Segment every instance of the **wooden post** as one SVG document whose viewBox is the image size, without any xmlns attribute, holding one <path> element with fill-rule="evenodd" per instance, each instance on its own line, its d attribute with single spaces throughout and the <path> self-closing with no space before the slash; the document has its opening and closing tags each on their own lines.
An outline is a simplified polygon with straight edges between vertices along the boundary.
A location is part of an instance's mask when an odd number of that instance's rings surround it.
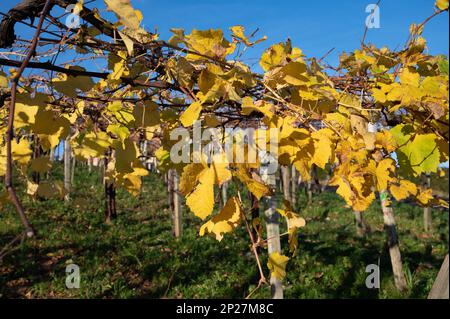
<svg viewBox="0 0 450 319">
<path fill-rule="evenodd" d="M 279 228 L 279 215 L 276 209 L 276 199 L 274 195 L 268 198 L 269 206 L 265 213 L 266 218 L 267 238 L 268 251 L 269 255 L 276 252 L 281 253 L 280 231 Z M 271 291 L 271 295 L 273 299 L 283 299 L 284 296 L 283 291 L 282 282 L 272 275 L 270 278 Z M 274 188 L 276 187 L 276 178 L 275 173 L 271 175 L 263 176 L 267 184 Z"/>
<path fill-rule="evenodd" d="M 310 179 L 307 183 L 307 190 L 308 204 L 309 206 L 312 202 L 313 198 L 313 194 L 314 188 L 315 188 L 319 185 L 315 185 L 318 183 L 317 171 L 317 167 L 313 164 L 310 171 Z"/>
<path fill-rule="evenodd" d="M 291 172 L 289 166 L 282 166 L 281 169 L 282 176 L 283 190 L 284 199 L 290 202 L 291 202 L 290 186 L 291 182 Z"/>
<path fill-rule="evenodd" d="M 224 207 L 225 206 L 227 201 L 228 201 L 228 182 L 227 182 L 223 184 L 222 187 L 221 192 L 222 190 L 222 207 Z"/>
<path fill-rule="evenodd" d="M 367 234 L 369 230 L 367 225 L 364 219 L 363 214 L 364 213 L 360 212 L 354 211 L 355 220 L 356 226 L 356 232 L 358 236 L 363 237 Z"/>
<path fill-rule="evenodd" d="M 71 166 L 72 164 L 71 173 L 71 185 L 75 184 L 74 183 L 74 177 L 76 165 L 76 159 L 74 155 L 72 158 L 72 162 Z"/>
<path fill-rule="evenodd" d="M 35 134 L 34 136 L 34 142 L 33 155 L 33 159 L 39 158 L 41 154 L 41 148 L 39 143 L 39 139 Z M 38 172 L 32 172 L 32 179 L 34 183 L 39 184 L 40 182 L 40 173 Z"/>
<path fill-rule="evenodd" d="M 64 144 L 64 187 L 65 195 L 64 199 L 65 201 L 69 201 L 70 200 L 71 180 L 71 151 L 70 140 L 70 136 L 69 136 L 65 139 Z"/>
<path fill-rule="evenodd" d="M 260 237 L 257 231 L 253 225 L 254 225 L 253 222 L 260 217 L 260 209 L 259 202 L 257 197 L 250 193 L 251 209 L 252 227 L 252 231 L 253 237 L 257 242 Z M 259 252 L 259 246 L 257 249 L 258 249 Z"/>
<path fill-rule="evenodd" d="M 294 209 L 296 208 L 297 192 L 298 177 L 298 173 L 293 165 L 291 167 L 291 202 L 292 206 Z"/>
<path fill-rule="evenodd" d="M 390 199 L 387 191 L 380 191 L 380 197 L 381 203 L 384 220 L 384 227 L 387 235 L 387 239 L 389 251 L 394 277 L 395 284 L 398 289 L 403 292 L 407 289 L 407 286 L 402 264 L 401 255 L 399 247 L 398 235 L 396 227 L 396 224 L 392 207 L 389 206 Z"/>
<path fill-rule="evenodd" d="M 49 158 L 50 162 L 53 162 L 55 158 L 55 149 L 52 147 L 50 150 L 49 154 Z"/>
<path fill-rule="evenodd" d="M 105 217 L 106 223 L 111 223 L 111 221 L 117 217 L 116 204 L 116 191 L 115 186 L 113 182 L 105 182 Z"/>
<path fill-rule="evenodd" d="M 431 207 L 427 206 L 428 207 L 424 207 L 423 218 L 424 224 L 424 228 L 425 232 L 430 232 L 432 229 L 432 214 Z M 432 187 L 431 186 L 431 178 L 430 173 L 426 173 L 426 177 L 425 186 L 428 188 Z"/>
<path fill-rule="evenodd" d="M 167 183 L 168 201 L 168 205 L 171 212 L 175 211 L 174 210 L 174 191 L 173 193 L 174 187 L 174 171 L 175 170 L 171 169 L 167 172 Z"/>
<path fill-rule="evenodd" d="M 307 182 L 307 186 L 306 188 L 307 192 L 307 196 L 308 200 L 307 203 L 309 206 L 312 202 L 313 195 L 312 188 L 312 180 L 310 180 Z"/>
<path fill-rule="evenodd" d="M 447 254 L 438 274 L 431 290 L 428 296 L 428 299 L 449 299 L 449 255 Z"/>
<path fill-rule="evenodd" d="M 111 148 L 106 153 L 104 161 L 104 174 L 103 174 L 105 194 L 105 219 L 106 223 L 111 223 L 111 221 L 117 217 L 116 202 L 116 190 L 114 180 L 106 180 L 106 172 L 108 165 L 109 159 L 112 154 Z"/>
<path fill-rule="evenodd" d="M 181 200 L 181 196 L 179 192 L 179 178 L 177 170 L 173 170 L 173 203 L 174 209 L 173 213 L 174 225 L 174 234 L 176 238 L 177 238 L 181 237 L 182 233 L 182 217 Z"/>
</svg>

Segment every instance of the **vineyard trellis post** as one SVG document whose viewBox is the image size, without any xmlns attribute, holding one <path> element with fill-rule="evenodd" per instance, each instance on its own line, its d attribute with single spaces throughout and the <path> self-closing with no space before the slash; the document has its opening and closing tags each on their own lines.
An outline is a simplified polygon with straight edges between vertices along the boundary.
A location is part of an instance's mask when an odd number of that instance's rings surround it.
<svg viewBox="0 0 450 319">
<path fill-rule="evenodd" d="M 65 139 L 64 144 L 64 153 L 63 157 L 64 165 L 64 197 L 65 201 L 69 201 L 70 197 L 71 185 L 72 175 L 71 170 L 72 172 L 72 161 L 70 141 L 70 135 Z"/>
<path fill-rule="evenodd" d="M 382 210 L 384 221 L 384 226 L 387 236 L 387 244 L 390 256 L 391 263 L 396 287 L 401 291 L 405 291 L 407 289 L 406 278 L 404 273 L 400 250 L 399 245 L 398 234 L 393 210 L 390 204 L 390 197 L 388 191 L 380 191 L 380 197 Z"/>
<path fill-rule="evenodd" d="M 280 228 L 279 221 L 280 217 L 279 214 L 276 210 L 277 203 L 275 194 L 267 198 L 268 206 L 265 212 L 266 222 L 267 238 L 268 254 L 277 253 L 281 253 Z M 283 299 L 284 297 L 282 282 L 281 280 L 272 275 L 270 277 L 271 295 L 273 299 Z M 265 175 L 266 183 L 274 189 L 276 188 L 276 178 L 275 174 Z"/>
<path fill-rule="evenodd" d="M 356 232 L 358 236 L 363 237 L 367 234 L 369 230 L 365 220 L 364 218 L 364 214 L 363 212 L 355 211 L 354 212 L 356 228 Z"/>
<path fill-rule="evenodd" d="M 297 198 L 298 179 L 298 175 L 297 171 L 294 166 L 293 164 L 291 167 L 291 199 L 292 207 L 296 208 Z"/>
<path fill-rule="evenodd" d="M 179 177 L 178 173 L 175 169 L 172 174 L 173 174 L 173 216 L 174 234 L 176 238 L 177 238 L 181 237 L 182 233 L 182 217 L 181 196 L 179 190 Z"/>
<path fill-rule="evenodd" d="M 423 216 L 424 228 L 425 232 L 429 232 L 432 231 L 432 211 L 430 206 L 426 206 L 423 210 Z M 425 187 L 427 188 L 431 188 L 431 175 L 428 171 L 425 175 Z"/>
</svg>

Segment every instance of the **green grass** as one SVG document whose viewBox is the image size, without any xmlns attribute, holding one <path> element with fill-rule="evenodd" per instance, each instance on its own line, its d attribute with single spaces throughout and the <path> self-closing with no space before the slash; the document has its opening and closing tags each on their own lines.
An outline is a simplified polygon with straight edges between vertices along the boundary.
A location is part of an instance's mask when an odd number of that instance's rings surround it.
<svg viewBox="0 0 450 319">
<path fill-rule="evenodd" d="M 257 286 L 259 276 L 254 257 L 249 248 L 248 238 L 243 227 L 218 242 L 208 236 L 199 237 L 198 232 L 201 222 L 184 208 L 184 234 L 179 240 L 173 238 L 165 188 L 161 178 L 153 174 L 144 179 L 142 194 L 137 199 L 122 190 L 118 191 L 118 218 L 111 226 L 103 223 L 103 190 L 99 182 L 100 178 L 95 170 L 91 173 L 81 166 L 76 172 L 72 201 L 67 204 L 57 200 L 40 201 L 21 196 L 31 221 L 39 234 L 38 238 L 16 244 L 13 251 L 0 262 L 0 297 L 25 298 L 243 298 Z M 356 236 L 353 215 L 342 200 L 329 191 L 315 196 L 312 204 L 307 207 L 304 193 L 299 191 L 297 209 L 307 219 L 307 226 L 300 231 L 298 254 L 289 261 L 285 283 L 285 298 L 426 298 L 443 259 L 448 250 L 448 210 L 433 210 L 434 231 L 430 234 L 423 233 L 422 208 L 404 203 L 395 205 L 401 248 L 409 289 L 402 295 L 394 287 L 388 252 L 385 248 L 385 237 L 379 203 L 374 203 L 364 215 L 372 231 L 365 239 Z M 0 212 L 0 248 L 21 232 L 21 225 L 12 207 L 7 206 Z M 369 264 L 379 264 L 381 271 L 381 290 L 370 290 L 365 287 L 365 267 Z M 81 272 L 81 289 L 66 289 L 65 284 L 65 266 L 71 263 L 79 265 Z M 270 298 L 270 289 L 263 286 L 252 297 Z M 49 179 L 62 179 L 61 167 L 58 167 Z M 287 248 L 287 238 L 282 238 L 282 245 Z M 263 250 L 262 259 L 264 266 L 267 259 Z"/>
</svg>

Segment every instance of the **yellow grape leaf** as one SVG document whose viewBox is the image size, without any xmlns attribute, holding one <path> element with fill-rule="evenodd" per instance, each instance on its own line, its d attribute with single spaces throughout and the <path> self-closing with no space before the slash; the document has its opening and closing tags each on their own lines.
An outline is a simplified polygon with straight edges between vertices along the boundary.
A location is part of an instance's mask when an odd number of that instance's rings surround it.
<svg viewBox="0 0 450 319">
<path fill-rule="evenodd" d="M 436 172 L 439 166 L 440 162 L 440 153 L 436 141 L 436 134 L 418 134 L 405 150 L 404 153 L 406 153 L 413 169 L 417 175 L 427 172 Z"/>
<path fill-rule="evenodd" d="M 346 203 L 351 206 L 356 211 L 364 211 L 368 208 L 375 198 L 375 194 L 371 189 L 373 179 L 372 175 L 364 175 L 360 172 L 357 171 L 353 172 L 340 172 L 338 169 L 330 181 L 330 186 L 338 186 L 336 193 L 345 199 Z"/>
<path fill-rule="evenodd" d="M 15 107 L 15 114 L 14 125 L 15 129 L 18 129 L 26 127 L 35 123 L 35 117 L 38 111 L 39 106 L 28 105 L 20 103 L 17 103 Z"/>
<path fill-rule="evenodd" d="M 34 97 L 32 97 L 28 94 L 22 94 L 17 94 L 17 99 L 15 107 L 15 111 L 14 128 L 17 129 L 23 128 L 34 124 L 36 115 L 39 109 L 45 107 L 46 101 L 50 98 L 46 95 L 41 93 L 36 93 Z"/>
<path fill-rule="evenodd" d="M 252 98 L 250 97 L 244 97 L 242 100 L 242 114 L 245 115 L 249 115 L 253 112 L 258 112 L 262 113 L 269 118 L 273 117 L 272 105 L 268 103 L 262 101 L 258 101 L 254 103 Z"/>
<path fill-rule="evenodd" d="M 380 191 L 384 191 L 388 189 L 388 183 L 393 181 L 396 179 L 393 175 L 395 171 L 395 162 L 393 159 L 387 158 L 389 159 L 383 159 L 382 161 L 378 163 L 375 174 L 376 174 L 377 182 L 377 189 Z"/>
<path fill-rule="evenodd" d="M 430 203 L 434 198 L 432 193 L 432 189 L 431 188 L 429 189 L 424 189 L 426 190 L 421 189 L 420 188 L 419 193 L 416 198 L 420 204 L 424 205 L 426 206 L 430 204 Z"/>
<path fill-rule="evenodd" d="M 326 128 L 327 129 L 322 129 L 312 133 L 311 135 L 313 139 L 314 143 L 314 154 L 311 161 L 319 167 L 323 169 L 325 168 L 326 164 L 334 161 L 334 146 L 331 138 L 334 134 L 331 130 Z"/>
<path fill-rule="evenodd" d="M 410 196 L 416 196 L 418 190 L 416 185 L 410 181 L 406 180 L 401 180 L 399 184 L 400 185 L 391 185 L 390 190 L 390 191 L 394 198 L 398 201 L 404 200 Z"/>
<path fill-rule="evenodd" d="M 40 173 L 44 173 L 49 171 L 51 169 L 52 165 L 52 164 L 49 157 L 38 157 L 40 158 L 36 158 L 31 161 L 31 167 L 32 171 Z"/>
<path fill-rule="evenodd" d="M 132 195 L 136 197 L 140 194 L 141 187 L 142 183 L 141 177 L 131 174 L 126 174 L 122 179 L 121 183 L 124 188 Z"/>
<path fill-rule="evenodd" d="M 52 79 L 52 83 L 54 87 L 58 92 L 62 93 L 67 96 L 73 98 L 77 97 L 77 89 L 83 92 L 87 92 L 93 88 L 95 84 L 90 77 L 84 76 L 71 76 L 61 73 L 59 73 L 56 78 Z M 85 71 L 85 69 L 81 67 L 77 66 L 71 66 L 70 69 L 74 70 Z"/>
<path fill-rule="evenodd" d="M 284 43 L 280 43 L 278 44 L 272 45 L 269 49 L 265 51 L 261 57 L 260 61 L 260 65 L 264 71 L 268 71 L 281 64 L 286 61 L 287 56 L 289 52 L 289 50 L 285 44 Z"/>
<path fill-rule="evenodd" d="M 375 57 L 367 55 L 367 53 L 363 51 L 357 50 L 355 50 L 355 58 L 358 60 L 362 60 L 370 64 L 375 64 L 377 61 Z"/>
<path fill-rule="evenodd" d="M 307 181 L 311 180 L 311 177 L 310 172 L 311 168 L 310 161 L 307 159 L 301 159 L 297 160 L 298 159 L 294 160 L 293 164 L 295 168 L 299 173 L 301 176 L 303 180 Z"/>
<path fill-rule="evenodd" d="M 402 169 L 408 175 L 418 176 L 423 173 L 430 172 L 437 172 L 440 163 L 441 155 L 441 149 L 438 145 L 438 140 L 435 134 L 414 134 L 414 128 L 410 125 L 406 125 L 400 124 L 393 128 L 391 132 L 400 147 L 396 150 L 399 164 Z"/>
<path fill-rule="evenodd" d="M 240 40 L 245 43 L 246 46 L 252 46 L 256 44 L 266 40 L 267 38 L 267 36 L 265 36 L 260 39 L 253 42 L 252 42 L 246 37 L 244 33 L 245 29 L 243 26 L 237 25 L 230 28 L 234 37 Z"/>
<path fill-rule="evenodd" d="M 336 130 L 343 131 L 349 133 L 351 132 L 352 127 L 348 118 L 344 115 L 341 113 L 336 112 L 332 113 L 329 113 L 325 115 L 325 117 L 326 121 L 332 125 Z"/>
<path fill-rule="evenodd" d="M 139 10 L 135 10 L 131 5 L 130 0 L 105 0 L 106 5 L 107 4 L 108 8 L 112 10 L 118 17 L 123 24 L 127 27 L 133 30 L 138 30 L 142 19 L 142 14 Z"/>
<path fill-rule="evenodd" d="M 398 146 L 391 132 L 386 130 L 382 130 L 382 131 L 376 133 L 375 146 L 375 147 L 384 149 L 389 153 L 391 153 L 396 150 Z"/>
<path fill-rule="evenodd" d="M 173 28 L 169 30 L 174 34 L 169 40 L 169 44 L 174 45 L 172 46 L 177 46 L 184 41 L 185 38 L 184 29 L 178 28 Z"/>
<path fill-rule="evenodd" d="M 30 147 L 30 143 L 24 138 L 22 138 L 19 142 L 18 144 L 15 139 L 11 142 L 12 152 L 11 151 L 13 160 L 17 162 L 22 165 L 24 165 L 28 164 L 31 158 L 32 152 L 31 148 Z M 5 155 L 6 157 L 6 153 L 5 151 Z"/>
<path fill-rule="evenodd" d="M 302 61 L 291 61 L 286 65 L 282 68 L 281 72 L 283 73 L 284 77 L 284 81 L 289 84 L 296 86 L 303 86 L 310 81 L 306 73 L 307 69 L 306 64 Z M 301 97 L 305 98 L 304 93 L 305 91 L 301 90 L 300 95 L 304 95 Z"/>
<path fill-rule="evenodd" d="M 244 166 L 239 166 L 237 171 L 233 171 L 233 175 L 237 177 L 241 182 L 245 184 L 249 191 L 259 200 L 264 196 L 267 196 L 272 194 L 271 190 L 268 186 L 264 184 L 260 177 L 255 173 L 250 174 Z"/>
<path fill-rule="evenodd" d="M 231 44 L 225 39 L 224 39 L 222 30 L 218 29 L 216 30 L 212 29 L 206 30 L 198 30 L 194 29 L 191 34 L 185 37 L 185 42 L 189 49 L 204 56 L 206 56 L 217 59 L 222 60 L 228 55 L 233 53 L 235 49 L 235 44 Z M 193 53 L 186 54 L 186 59 L 193 61 L 203 59 L 203 57 L 197 54 Z"/>
<path fill-rule="evenodd" d="M 216 82 L 217 76 L 213 73 L 208 70 L 208 69 L 203 69 L 200 74 L 199 77 L 198 82 L 198 86 L 201 92 L 206 95 L 209 92 Z"/>
<path fill-rule="evenodd" d="M 125 147 L 124 145 L 125 140 L 130 136 L 130 132 L 128 128 L 127 127 L 120 124 L 110 124 L 107 128 L 107 132 L 111 133 L 115 135 L 121 140 L 123 147 Z"/>
<path fill-rule="evenodd" d="M 297 230 L 301 227 L 304 227 L 306 223 L 305 219 L 304 219 L 294 212 L 292 207 L 289 201 L 285 200 L 284 203 L 285 209 L 277 209 L 278 213 L 286 218 L 288 227 L 288 241 L 290 248 L 291 253 L 295 253 L 298 246 Z"/>
<path fill-rule="evenodd" d="M 198 181 L 200 173 L 204 171 L 207 167 L 205 164 L 201 163 L 190 163 L 183 168 L 183 171 L 181 175 L 180 180 L 179 188 L 181 193 L 186 196 L 187 195 L 193 191 Z"/>
<path fill-rule="evenodd" d="M 436 0 L 436 4 L 435 2 L 436 7 L 440 9 L 441 10 L 447 10 L 449 7 L 449 0 Z"/>
<path fill-rule="evenodd" d="M 39 185 L 36 192 L 39 197 L 47 199 L 60 199 L 64 198 L 65 193 L 63 185 L 64 184 L 60 181 L 52 182 L 48 181 L 44 181 L 39 184 Z"/>
<path fill-rule="evenodd" d="M 41 141 L 41 146 L 46 150 L 56 147 L 61 139 L 65 139 L 69 133 L 70 127 L 70 122 L 64 117 L 59 114 L 55 111 L 49 110 L 39 109 L 35 117 L 35 124 L 31 126 L 34 133 L 38 134 Z"/>
<path fill-rule="evenodd" d="M 165 146 L 163 145 L 155 151 L 155 156 L 157 160 L 158 166 L 159 171 L 167 172 L 169 169 L 177 167 L 175 166 L 171 159 L 170 153 L 171 152 L 164 148 Z"/>
<path fill-rule="evenodd" d="M 441 198 L 437 198 L 433 200 L 433 205 L 440 206 L 444 208 L 449 209 L 449 203 L 445 200 Z"/>
<path fill-rule="evenodd" d="M 122 142 L 115 140 L 112 145 L 115 150 L 115 160 L 116 158 L 115 167 L 116 171 L 120 173 L 124 173 L 124 174 L 133 172 L 132 166 L 139 154 L 139 151 L 137 147 L 134 142 L 129 139 L 127 139 Z"/>
<path fill-rule="evenodd" d="M 126 189 L 131 195 L 136 196 L 140 194 L 141 189 L 142 181 L 141 177 L 148 175 L 148 170 L 144 168 L 140 160 L 139 159 L 135 159 L 131 166 L 132 172 L 124 174 L 120 173 L 116 175 L 116 184 Z"/>
<path fill-rule="evenodd" d="M 401 84 L 405 84 L 410 85 L 415 87 L 419 87 L 420 79 L 420 74 L 416 72 L 411 72 L 409 68 L 405 68 L 399 75 L 399 79 L 401 83 Z"/>
<path fill-rule="evenodd" d="M 118 31 L 118 32 L 124 43 L 127 49 L 129 56 L 132 56 L 133 54 L 134 47 L 134 43 L 132 39 L 122 32 L 120 31 Z"/>
<path fill-rule="evenodd" d="M 115 101 L 108 104 L 107 108 L 115 117 L 119 122 L 128 124 L 135 121 L 135 119 L 133 115 L 133 111 L 129 106 L 128 104 L 123 103 L 120 101 Z"/>
<path fill-rule="evenodd" d="M 376 134 L 368 131 L 368 121 L 363 117 L 358 115 L 352 114 L 350 116 L 350 122 L 353 130 L 362 137 L 365 144 L 367 150 L 373 150 L 375 147 L 376 138 Z"/>
<path fill-rule="evenodd" d="M 33 196 L 37 193 L 39 185 L 33 182 L 29 181 L 27 181 L 27 194 L 31 196 Z"/>
<path fill-rule="evenodd" d="M 187 59 L 183 57 L 176 58 L 178 59 L 173 58 L 168 60 L 165 67 L 166 68 L 166 72 L 171 80 L 174 79 L 183 87 L 192 88 L 193 84 L 193 74 L 195 71 L 195 69 L 191 63 Z M 200 88 L 200 83 L 199 86 Z"/>
<path fill-rule="evenodd" d="M 288 229 L 304 227 L 306 223 L 305 219 L 304 219 L 294 212 L 290 202 L 285 200 L 284 203 L 285 209 L 277 209 L 278 213 L 286 218 L 288 222 Z"/>
<path fill-rule="evenodd" d="M 195 121 L 199 119 L 200 113 L 202 109 L 202 105 L 198 102 L 196 101 L 191 104 L 183 113 L 180 117 L 181 122 L 184 127 L 188 127 L 192 126 Z"/>
<path fill-rule="evenodd" d="M 201 173 L 198 183 L 193 191 L 187 196 L 186 200 L 186 204 L 195 215 L 203 220 L 211 214 L 213 210 L 214 206 L 214 188 L 215 174 L 214 169 L 208 168 Z"/>
<path fill-rule="evenodd" d="M 1 71 L 0 72 L 0 88 L 7 88 L 8 86 L 8 79 L 5 73 Z"/>
<path fill-rule="evenodd" d="M 100 157 L 100 158 L 105 156 L 105 152 L 111 144 L 111 140 L 108 135 L 104 132 L 99 132 L 97 133 L 91 132 L 82 137 L 72 140 L 71 144 L 74 154 L 85 159 Z"/>
<path fill-rule="evenodd" d="M 288 260 L 289 262 L 289 257 L 282 255 L 278 252 L 274 252 L 269 255 L 269 257 L 267 265 L 270 271 L 271 271 L 271 275 L 279 280 L 282 280 L 286 275 L 286 267 Z"/>
<path fill-rule="evenodd" d="M 215 154 L 212 159 L 212 168 L 214 169 L 215 175 L 215 184 L 219 185 L 220 186 L 224 183 L 230 180 L 232 177 L 231 171 L 228 169 L 229 165 L 225 153 L 221 153 L 219 154 Z"/>
<path fill-rule="evenodd" d="M 108 75 L 108 80 L 114 82 L 116 87 L 120 82 L 120 79 L 128 73 L 127 70 L 126 60 L 127 52 L 125 51 L 120 51 L 116 53 L 118 54 L 117 55 L 114 53 L 110 53 L 108 59 L 108 68 L 113 71 Z"/>
<path fill-rule="evenodd" d="M 201 226 L 199 234 L 203 236 L 206 232 L 215 234 L 216 240 L 221 241 L 224 233 L 228 233 L 233 231 L 238 225 L 242 212 L 242 208 L 238 198 L 232 196 L 227 202 L 223 209 L 217 215 L 212 218 L 207 222 Z"/>
<path fill-rule="evenodd" d="M 138 128 L 150 128 L 156 126 L 160 123 L 160 115 L 158 111 L 158 105 L 151 101 L 147 101 L 143 104 L 139 103 L 134 106 L 133 115 L 135 119 L 135 126 Z"/>
</svg>

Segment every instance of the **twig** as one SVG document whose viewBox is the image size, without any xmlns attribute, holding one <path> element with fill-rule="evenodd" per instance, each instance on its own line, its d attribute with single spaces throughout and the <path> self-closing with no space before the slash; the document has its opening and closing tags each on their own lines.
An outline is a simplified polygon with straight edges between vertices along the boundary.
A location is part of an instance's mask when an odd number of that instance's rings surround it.
<svg viewBox="0 0 450 319">
<path fill-rule="evenodd" d="M 246 229 L 248 233 L 252 243 L 252 250 L 255 256 L 260 275 L 260 284 L 262 280 L 262 282 L 266 283 L 267 281 L 264 274 L 257 249 L 257 244 L 254 238 L 253 234 L 246 218 L 245 214 L 241 210 L 241 214 L 246 226 Z M 238 197 L 241 204 L 242 202 L 240 192 L 238 190 Z"/>
<path fill-rule="evenodd" d="M 22 243 L 25 236 L 25 232 L 24 234 L 23 232 L 19 234 L 8 243 L 4 246 L 4 247 L 0 252 L 0 263 L 2 262 L 4 257 L 8 254 L 15 250 L 16 248 L 11 249 L 9 250 L 10 247 L 20 240 Z"/>
<path fill-rule="evenodd" d="M 364 43 L 366 38 L 369 26 L 368 26 L 366 22 L 366 25 L 363 37 L 361 41 L 361 46 L 364 47 L 365 45 Z M 378 7 L 381 1 L 382 0 L 378 0 L 377 4 L 376 2 L 376 7 Z M 373 13 L 369 16 L 372 17 L 375 12 L 374 10 L 374 13 Z"/>
<path fill-rule="evenodd" d="M 28 220 L 23 207 L 17 195 L 13 185 L 12 151 L 12 146 L 11 142 L 13 137 L 14 129 L 13 131 L 16 97 L 17 89 L 20 78 L 35 52 L 39 37 L 45 17 L 50 7 L 52 0 L 47 0 L 40 14 L 40 17 L 32 43 L 28 53 L 14 77 L 12 78 L 11 97 L 9 108 L 8 123 L 6 134 L 6 151 L 7 163 L 5 179 L 5 186 L 16 209 L 25 228 L 27 237 L 31 237 L 35 236 L 35 232 Z"/>
</svg>

